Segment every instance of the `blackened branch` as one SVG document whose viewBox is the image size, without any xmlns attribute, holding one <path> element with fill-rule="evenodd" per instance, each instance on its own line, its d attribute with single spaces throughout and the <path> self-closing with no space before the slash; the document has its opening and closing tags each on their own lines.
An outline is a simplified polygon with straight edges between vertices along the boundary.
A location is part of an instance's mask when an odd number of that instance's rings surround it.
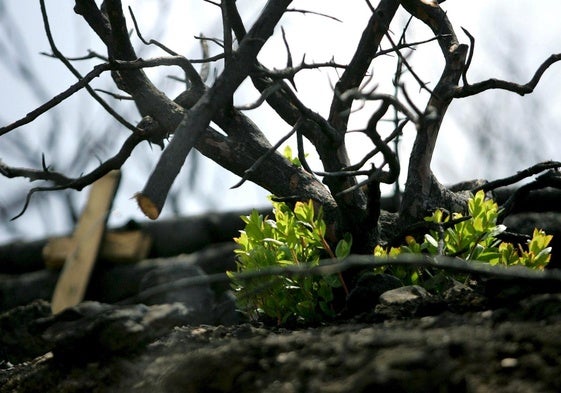
<svg viewBox="0 0 561 393">
<path fill-rule="evenodd" d="M 435 36 L 424 40 L 408 43 L 405 42 L 394 45 L 388 49 L 380 50 L 374 55 L 374 59 L 375 58 L 396 52 L 403 49 L 413 49 L 411 50 L 417 49 L 414 47 L 424 44 L 437 40 L 444 36 L 443 34 L 441 35 Z"/>
<path fill-rule="evenodd" d="M 535 175 L 547 170 L 552 169 L 556 169 L 561 168 L 561 162 L 553 161 L 548 161 L 539 163 L 523 170 L 518 172 L 514 175 L 486 183 L 470 191 L 474 193 L 480 190 L 486 192 L 494 190 L 498 188 L 508 186 Z"/>
<path fill-rule="evenodd" d="M 531 191 L 542 189 L 549 187 L 554 188 L 561 189 L 561 174 L 557 169 L 552 169 L 539 176 L 533 181 L 518 188 L 507 200 L 501 207 L 497 220 L 498 223 L 502 223 L 506 217 L 510 214 L 518 203 L 526 198 Z"/>
<path fill-rule="evenodd" d="M 158 41 L 153 39 L 149 41 L 145 40 L 143 36 L 142 36 L 134 14 L 131 7 L 130 6 L 128 7 L 130 15 L 138 37 L 145 45 L 154 45 L 158 47 L 167 53 L 172 56 L 178 56 L 179 54 Z"/>
<path fill-rule="evenodd" d="M 305 63 L 304 58 L 299 65 L 294 66 L 290 65 L 286 68 L 278 70 L 277 69 L 273 70 L 266 69 L 262 66 L 258 67 L 256 72 L 256 76 L 267 76 L 274 80 L 282 79 L 286 79 L 290 80 L 299 72 L 306 69 L 334 68 L 341 69 L 346 69 L 347 65 L 337 63 L 333 61 L 318 63 Z"/>
<path fill-rule="evenodd" d="M 342 102 L 359 99 L 366 100 L 387 102 L 392 105 L 408 119 L 416 123 L 417 121 L 417 117 L 415 113 L 410 110 L 400 101 L 395 96 L 388 94 L 365 93 L 358 89 L 354 89 L 345 92 L 339 96 Z"/>
<path fill-rule="evenodd" d="M 543 75 L 548 68 L 555 63 L 561 60 L 561 53 L 557 54 L 553 54 L 545 61 L 539 67 L 530 81 L 525 84 L 519 84 L 512 82 L 497 79 L 493 78 L 470 85 L 466 85 L 461 87 L 457 87 L 454 93 L 454 98 L 460 98 L 475 95 L 490 89 L 498 89 L 510 91 L 518 94 L 522 96 L 526 94 L 532 93 Z"/>
<path fill-rule="evenodd" d="M 466 61 L 464 70 L 462 74 L 462 81 L 464 85 L 465 86 L 470 85 L 469 84 L 467 80 L 467 72 L 471 64 L 472 59 L 473 57 L 475 45 L 475 38 L 470 34 L 468 30 L 462 27 L 463 32 L 467 35 L 470 41 L 469 53 L 468 54 Z"/>
<path fill-rule="evenodd" d="M 137 193 L 137 201 L 141 209 L 149 218 L 154 219 L 158 217 L 164 205 L 167 195 L 187 156 L 204 133 L 213 117 L 230 102 L 234 93 L 251 71 L 247 65 L 255 63 L 257 55 L 267 40 L 273 33 L 275 27 L 291 1 L 287 0 L 269 1 L 265 6 L 260 16 L 241 42 L 230 62 L 215 82 L 213 86 L 206 90 L 199 100 L 185 115 L 175 130 L 174 137 L 164 151 L 141 193 Z"/>
<path fill-rule="evenodd" d="M 266 101 L 268 97 L 276 92 L 282 88 L 280 87 L 282 87 L 280 83 L 276 83 L 263 90 L 263 91 L 260 95 L 260 96 L 255 102 L 244 105 L 235 106 L 236 109 L 241 110 L 250 110 L 255 109 L 259 107 Z"/>
<path fill-rule="evenodd" d="M 376 113 L 369 121 L 365 132 L 377 149 L 379 149 L 383 156 L 385 161 L 388 165 L 389 169 L 387 172 L 380 169 L 371 175 L 372 179 L 382 183 L 391 184 L 397 180 L 400 172 L 400 165 L 396 155 L 380 136 L 377 130 L 377 125 L 383 114 Z"/>
<path fill-rule="evenodd" d="M 73 189 L 79 191 L 104 176 L 112 170 L 119 169 L 126 161 L 130 156 L 135 147 L 145 139 L 136 134 L 131 134 L 122 145 L 118 153 L 101 164 L 88 174 L 75 178 L 70 178 L 60 173 L 48 170 L 44 170 L 40 171 L 32 169 L 20 168 L 12 168 L 0 162 L 0 173 L 7 177 L 24 177 L 28 178 L 32 181 L 41 180 L 50 181 L 56 184 L 53 186 L 33 187 L 28 193 L 23 207 L 21 212 L 11 219 L 14 220 L 24 214 L 30 202 L 32 195 L 37 192 L 54 191 L 68 189 Z"/>
<path fill-rule="evenodd" d="M 163 66 L 180 66 L 187 74 L 192 66 L 188 60 L 180 55 L 173 57 L 165 57 L 146 60 L 140 59 L 132 61 L 114 61 L 97 65 L 87 74 L 79 79 L 80 80 L 44 104 L 31 111 L 24 117 L 4 127 L 0 127 L 0 136 L 31 122 L 41 115 L 62 102 L 69 97 L 83 88 L 91 89 L 89 83 L 94 79 L 100 76 L 103 72 L 115 70 L 123 70 L 145 68 Z M 138 128 L 127 122 L 127 127 L 134 132 L 139 132 Z M 200 84 L 204 85 L 200 78 L 194 78 L 193 83 Z"/>
<path fill-rule="evenodd" d="M 70 62 L 59 50 L 56 45 L 52 34 L 44 0 L 40 0 L 41 12 L 46 35 L 52 52 L 55 57 L 59 59 L 78 80 L 82 80 L 82 76 L 78 71 Z M 135 127 L 119 114 L 94 91 L 87 83 L 84 87 L 89 94 L 114 118 L 120 123 L 130 130 L 135 132 Z"/>
<path fill-rule="evenodd" d="M 392 39 L 390 34 L 386 32 L 386 37 L 390 43 L 393 49 L 395 47 L 395 52 L 398 56 L 403 64 L 408 70 L 417 82 L 421 89 L 425 90 L 432 95 L 433 93 L 422 80 L 414 70 L 407 60 L 403 55 L 399 49 L 397 49 L 398 45 Z"/>
<path fill-rule="evenodd" d="M 363 167 L 370 159 L 380 152 L 379 148 L 377 147 L 364 156 L 365 157 L 356 164 L 351 165 L 344 169 L 346 171 L 353 171 Z M 403 120 L 396 128 L 388 137 L 383 140 L 383 143 L 387 145 L 396 138 L 402 135 L 404 126 L 408 124 L 408 120 Z"/>
</svg>

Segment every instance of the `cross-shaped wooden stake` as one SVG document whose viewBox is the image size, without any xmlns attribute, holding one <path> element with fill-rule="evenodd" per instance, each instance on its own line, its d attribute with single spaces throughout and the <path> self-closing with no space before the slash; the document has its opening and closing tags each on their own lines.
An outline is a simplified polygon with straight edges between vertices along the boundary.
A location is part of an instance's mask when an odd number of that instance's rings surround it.
<svg viewBox="0 0 561 393">
<path fill-rule="evenodd" d="M 51 306 L 53 315 L 82 301 L 97 257 L 114 197 L 117 190 L 120 178 L 120 171 L 112 171 L 92 185 L 87 203 L 72 237 L 72 251 L 68 255 L 54 291 Z"/>
</svg>

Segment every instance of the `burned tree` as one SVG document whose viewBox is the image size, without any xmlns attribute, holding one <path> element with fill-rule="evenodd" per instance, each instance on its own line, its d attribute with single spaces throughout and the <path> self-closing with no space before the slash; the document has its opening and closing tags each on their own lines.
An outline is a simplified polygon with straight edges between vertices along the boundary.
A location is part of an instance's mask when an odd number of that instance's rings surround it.
<svg viewBox="0 0 561 393">
<path fill-rule="evenodd" d="M 480 188 L 490 190 L 493 186 L 472 182 L 461 189 L 449 189 L 440 184 L 431 171 L 431 160 L 445 114 L 452 100 L 478 94 L 491 89 L 501 89 L 522 95 L 531 93 L 546 70 L 561 58 L 561 54 L 554 54 L 542 64 L 528 83 L 520 84 L 494 79 L 469 84 L 467 76 L 475 41 L 466 30 L 470 45 L 460 43 L 456 30 L 437 1 L 411 0 L 382 0 L 375 6 L 366 0 L 364 6 L 371 14 L 349 62 L 342 64 L 331 61 L 323 63 L 293 62 L 289 42 L 281 28 L 283 16 L 288 12 L 314 12 L 289 8 L 290 0 L 270 0 L 263 7 L 258 17 L 250 26 L 246 25 L 234 0 L 211 2 L 222 15 L 223 36 L 219 42 L 224 51 L 218 56 L 189 60 L 158 42 L 144 40 L 135 21 L 133 28 L 144 43 L 156 43 L 166 55 L 156 58 L 141 60 L 132 44 L 122 4 L 117 0 L 106 0 L 99 6 L 92 0 L 77 0 L 74 8 L 107 48 L 107 55 L 97 55 L 101 62 L 85 75 L 81 75 L 58 49 L 52 35 L 45 3 L 41 1 L 42 16 L 52 52 L 76 77 L 78 82 L 23 118 L 0 129 L 1 136 L 29 122 L 83 88 L 119 122 L 130 134 L 118 151 L 92 171 L 75 178 L 51 170 L 46 163 L 42 169 L 18 168 L 1 163 L 0 172 L 6 177 L 24 177 L 49 183 L 30 190 L 23 211 L 35 192 L 68 189 L 80 190 L 114 169 L 120 168 L 138 144 L 146 142 L 163 147 L 160 159 L 136 199 L 147 218 L 156 219 L 162 210 L 171 186 L 190 152 L 195 149 L 241 178 L 258 184 L 283 201 L 311 200 L 324 209 L 333 240 L 346 231 L 353 235 L 357 252 L 367 252 L 380 240 L 389 241 L 402 229 L 420 220 L 430 211 L 438 207 L 454 211 L 463 210 L 468 192 Z M 439 80 L 431 89 L 417 75 L 407 60 L 407 50 L 422 46 L 423 42 L 411 43 L 391 32 L 405 31 L 406 26 L 395 26 L 396 13 L 401 5 L 413 18 L 428 26 L 439 45 L 444 63 Z M 261 97 L 253 106 L 268 105 L 292 130 L 279 141 L 296 136 L 300 166 L 294 165 L 277 151 L 280 143 L 271 143 L 245 112 L 247 108 L 234 106 L 233 97 L 242 82 L 249 78 Z M 303 71 L 322 68 L 336 69 L 340 74 L 334 84 L 330 112 L 322 116 L 303 103 L 294 84 L 294 76 Z M 416 137 L 409 159 L 406 183 L 397 214 L 381 216 L 380 185 L 396 183 L 401 167 L 394 143 L 405 127 L 415 126 Z M 370 84 L 377 57 L 392 53 L 430 98 L 421 108 L 404 85 L 395 78 L 395 90 L 391 93 L 384 92 Z M 142 118 L 138 124 L 132 124 L 113 109 L 90 85 L 93 79 L 109 71 L 116 87 L 133 99 Z M 372 150 L 365 157 L 351 157 L 346 145 L 353 105 L 361 102 L 375 102 L 379 104 L 359 131 L 372 143 Z M 144 72 L 145 67 L 181 67 L 190 87 L 173 99 L 159 90 Z M 262 48 L 275 33 L 282 34 L 288 61 L 284 69 L 269 69 L 256 58 Z M 225 67 L 209 87 L 194 66 L 198 63 L 209 64 L 222 59 Z M 309 141 L 316 151 L 322 164 L 321 171 L 307 164 L 304 140 Z M 386 135 L 381 132 L 381 123 L 396 112 L 393 131 Z M 548 172 L 541 185 L 558 185 L 557 172 Z M 538 173 L 560 167 L 558 163 L 544 163 L 529 172 Z"/>
</svg>

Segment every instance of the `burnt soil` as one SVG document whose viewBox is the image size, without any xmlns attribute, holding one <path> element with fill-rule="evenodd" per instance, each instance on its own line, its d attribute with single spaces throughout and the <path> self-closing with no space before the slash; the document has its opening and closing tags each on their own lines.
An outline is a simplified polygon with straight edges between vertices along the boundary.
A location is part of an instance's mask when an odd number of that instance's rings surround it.
<svg viewBox="0 0 561 393">
<path fill-rule="evenodd" d="M 447 299 L 447 306 L 440 301 L 420 301 L 415 304 L 387 305 L 351 318 L 317 326 L 282 328 L 252 323 L 239 323 L 227 326 L 202 324 L 172 327 L 138 349 L 92 357 L 86 345 L 63 356 L 55 350 L 17 364 L 4 363 L 0 372 L 0 392 L 321 392 L 561 392 L 561 294 L 547 292 L 521 295 L 520 288 L 502 284 L 503 293 L 498 303 L 472 292 L 458 291 Z M 48 312 L 48 302 L 37 302 L 27 307 L 37 315 Z"/>
</svg>

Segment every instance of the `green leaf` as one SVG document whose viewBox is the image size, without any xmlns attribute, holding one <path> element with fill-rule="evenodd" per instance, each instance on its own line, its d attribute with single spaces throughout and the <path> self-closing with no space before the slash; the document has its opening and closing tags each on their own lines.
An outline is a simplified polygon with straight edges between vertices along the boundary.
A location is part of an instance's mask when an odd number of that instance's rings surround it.
<svg viewBox="0 0 561 393">
<path fill-rule="evenodd" d="M 345 237 L 339 241 L 336 247 L 335 254 L 338 259 L 341 260 L 347 257 L 350 253 L 352 245 L 352 236 L 347 233 L 343 236 Z"/>
<path fill-rule="evenodd" d="M 293 156 L 292 152 L 292 148 L 288 145 L 286 145 L 283 151 L 283 156 L 290 161 L 291 161 Z"/>
<path fill-rule="evenodd" d="M 424 238 L 426 242 L 432 246 L 433 247 L 438 249 L 438 242 L 434 237 L 429 234 L 425 234 Z"/>
</svg>

